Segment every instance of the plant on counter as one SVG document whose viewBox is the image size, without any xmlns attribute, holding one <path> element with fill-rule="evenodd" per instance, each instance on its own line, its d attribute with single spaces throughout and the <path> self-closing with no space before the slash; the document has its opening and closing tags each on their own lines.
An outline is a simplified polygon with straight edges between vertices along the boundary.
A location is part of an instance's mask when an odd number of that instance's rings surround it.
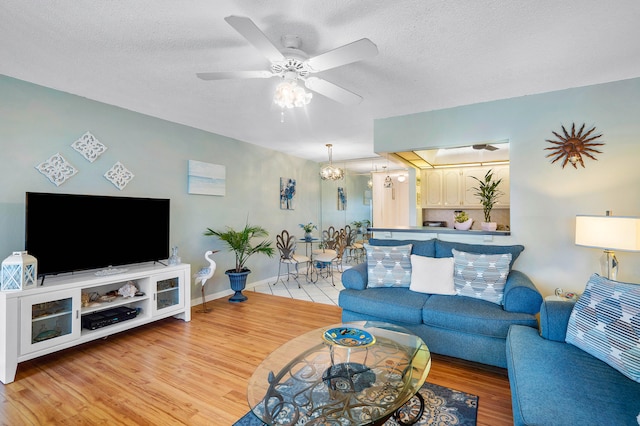
<svg viewBox="0 0 640 426">
<path fill-rule="evenodd" d="M 479 196 L 483 209 L 485 221 L 487 223 L 491 222 L 491 211 L 499 198 L 504 193 L 497 188 L 502 183 L 502 178 L 497 180 L 493 180 L 493 170 L 489 169 L 482 180 L 474 176 L 471 177 L 479 182 L 478 186 L 473 188 L 476 192 L 474 195 Z"/>
<path fill-rule="evenodd" d="M 469 216 L 468 215 L 465 211 L 462 211 L 455 215 L 454 221 L 458 223 L 463 223 L 469 220 Z"/>
</svg>

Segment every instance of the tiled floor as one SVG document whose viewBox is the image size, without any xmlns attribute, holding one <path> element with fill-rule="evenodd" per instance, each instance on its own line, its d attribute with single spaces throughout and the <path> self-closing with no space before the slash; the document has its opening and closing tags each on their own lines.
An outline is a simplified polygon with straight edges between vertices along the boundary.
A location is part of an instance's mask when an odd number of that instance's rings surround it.
<svg viewBox="0 0 640 426">
<path fill-rule="evenodd" d="M 340 290 L 344 288 L 341 281 L 341 273 L 335 270 L 333 271 L 333 281 L 336 286 L 332 285 L 331 277 L 319 277 L 316 283 L 307 282 L 303 270 L 297 281 L 291 277 L 287 282 L 287 277 L 281 278 L 275 285 L 272 283 L 259 285 L 246 291 L 251 291 L 296 299 L 311 301 L 319 303 L 338 305 L 338 295 Z M 298 281 L 301 285 L 298 289 Z"/>
</svg>

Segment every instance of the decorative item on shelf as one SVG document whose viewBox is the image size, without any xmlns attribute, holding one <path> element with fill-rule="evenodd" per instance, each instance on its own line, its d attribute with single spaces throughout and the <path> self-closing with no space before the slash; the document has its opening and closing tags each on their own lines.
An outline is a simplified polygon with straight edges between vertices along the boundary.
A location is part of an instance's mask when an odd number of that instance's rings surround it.
<svg viewBox="0 0 640 426">
<path fill-rule="evenodd" d="M 304 231 L 304 240 L 307 241 L 312 241 L 313 239 L 312 230 L 317 230 L 317 226 L 315 225 L 311 222 L 310 222 L 306 224 L 299 224 L 299 225 Z"/>
<path fill-rule="evenodd" d="M 554 131 L 552 132 L 560 141 L 551 140 L 547 139 L 546 141 L 557 146 L 544 148 L 551 151 L 545 158 L 553 157 L 552 164 L 559 160 L 564 158 L 562 165 L 563 169 L 568 162 L 577 170 L 577 162 L 584 168 L 583 156 L 596 160 L 594 155 L 602 152 L 593 148 L 593 147 L 605 145 L 601 142 L 593 142 L 603 134 L 591 135 L 595 130 L 595 126 L 583 134 L 585 126 L 584 123 L 576 134 L 575 129 L 575 124 L 573 122 L 570 135 L 563 125 L 562 127 L 563 136 Z"/>
<path fill-rule="evenodd" d="M 245 288 L 247 276 L 251 271 L 245 267 L 246 262 L 253 254 L 260 253 L 264 254 L 271 258 L 274 254 L 274 249 L 271 245 L 272 241 L 264 240 L 253 246 L 250 241 L 254 238 L 268 237 L 268 233 L 265 228 L 258 226 L 252 226 L 247 222 L 242 230 L 236 230 L 228 226 L 224 231 L 218 231 L 208 228 L 204 235 L 209 236 L 216 236 L 227 245 L 228 249 L 235 254 L 236 265 L 235 268 L 226 270 L 225 274 L 229 276 L 230 284 L 235 293 L 229 300 L 231 302 L 242 302 L 248 299 L 241 291 Z"/>
<path fill-rule="evenodd" d="M 122 296 L 123 298 L 134 297 L 137 292 L 139 291 L 133 281 L 128 281 L 128 282 L 118 289 L 118 295 Z"/>
<path fill-rule="evenodd" d="M 218 250 L 210 250 L 205 253 L 205 259 L 209 262 L 209 267 L 205 267 L 199 270 L 194 276 L 196 285 L 201 284 L 202 302 L 202 309 L 195 311 L 201 313 L 207 313 L 212 310 L 206 307 L 205 292 L 205 287 L 206 281 L 212 278 L 216 270 L 217 265 L 215 261 L 210 258 L 211 255 L 218 252 Z"/>
<path fill-rule="evenodd" d="M 474 176 L 470 176 L 479 183 L 477 187 L 471 188 L 477 192 L 473 195 L 479 196 L 483 209 L 484 217 L 485 221 L 481 223 L 481 229 L 487 231 L 495 231 L 497 228 L 497 222 L 491 222 L 491 211 L 499 198 L 503 193 L 498 188 L 502 181 L 502 178 L 494 181 L 493 174 L 493 170 L 489 169 L 482 180 Z"/>
<path fill-rule="evenodd" d="M 26 251 L 15 251 L 3 261 L 1 267 L 1 291 L 24 290 L 35 287 L 37 283 L 37 259 L 33 256 L 29 255 Z"/>
<path fill-rule="evenodd" d="M 177 265 L 181 263 L 181 259 L 178 255 L 178 248 L 177 246 L 173 246 L 172 248 L 171 246 L 171 255 L 168 260 L 168 264 L 171 265 Z"/>
<path fill-rule="evenodd" d="M 616 280 L 619 267 L 619 263 L 615 255 L 614 250 L 636 252 L 640 251 L 640 217 L 634 217 L 612 216 L 610 211 L 607 211 L 605 216 L 594 216 L 580 215 L 576 216 L 575 243 L 576 245 L 594 248 L 605 249 L 600 262 L 603 275 L 612 280 Z"/>
<path fill-rule="evenodd" d="M 468 214 L 464 211 L 456 211 L 454 218 L 454 228 L 460 230 L 468 230 L 472 227 L 473 219 L 469 218 Z"/>
<path fill-rule="evenodd" d="M 339 180 L 344 178 L 344 170 L 336 166 L 333 166 L 332 161 L 332 144 L 326 144 L 328 150 L 329 164 L 321 168 L 320 174 L 321 180 Z"/>
</svg>

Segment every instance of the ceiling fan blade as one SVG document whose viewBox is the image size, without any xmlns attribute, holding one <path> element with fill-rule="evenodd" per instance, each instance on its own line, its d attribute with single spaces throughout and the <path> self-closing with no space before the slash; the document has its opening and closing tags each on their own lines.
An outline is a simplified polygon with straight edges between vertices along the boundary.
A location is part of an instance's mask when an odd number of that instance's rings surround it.
<svg viewBox="0 0 640 426">
<path fill-rule="evenodd" d="M 494 151 L 500 149 L 496 147 L 491 145 L 487 145 L 485 149 L 489 150 L 490 151 Z"/>
<path fill-rule="evenodd" d="M 264 70 L 265 71 L 242 71 L 220 72 L 214 72 L 196 73 L 197 77 L 203 80 L 215 80 L 238 79 L 265 78 L 269 78 L 275 76 L 272 72 Z"/>
<path fill-rule="evenodd" d="M 306 87 L 311 90 L 338 102 L 347 105 L 357 105 L 362 101 L 362 97 L 354 93 L 325 80 L 315 77 L 308 77 L 304 82 Z"/>
<path fill-rule="evenodd" d="M 275 62 L 284 61 L 285 59 L 283 55 L 254 23 L 250 18 L 231 15 L 224 19 L 239 33 L 244 37 L 266 57 L 271 63 Z"/>
<path fill-rule="evenodd" d="M 319 72 L 365 59 L 377 55 L 378 51 L 377 46 L 367 38 L 364 38 L 359 40 L 311 58 L 307 60 L 307 64 L 311 68 L 313 72 Z"/>
</svg>

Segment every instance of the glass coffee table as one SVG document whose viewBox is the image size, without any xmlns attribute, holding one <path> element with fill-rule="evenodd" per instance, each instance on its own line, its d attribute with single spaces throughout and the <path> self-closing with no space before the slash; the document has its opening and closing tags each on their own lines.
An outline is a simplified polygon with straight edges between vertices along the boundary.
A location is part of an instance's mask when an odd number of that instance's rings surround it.
<svg viewBox="0 0 640 426">
<path fill-rule="evenodd" d="M 260 420 L 269 425 L 381 425 L 400 410 L 402 406 L 415 396 L 419 398 L 419 405 L 422 409 L 424 404 L 418 392 L 427 377 L 431 364 L 430 352 L 422 340 L 406 329 L 395 325 L 379 322 L 362 321 L 336 324 L 309 332 L 291 340 L 272 352 L 258 367 L 248 382 L 248 401 L 252 411 Z M 421 409 L 409 415 L 417 421 L 422 413 Z M 397 418 L 401 424 L 412 424 L 404 419 L 406 412 L 403 418 Z"/>
</svg>

